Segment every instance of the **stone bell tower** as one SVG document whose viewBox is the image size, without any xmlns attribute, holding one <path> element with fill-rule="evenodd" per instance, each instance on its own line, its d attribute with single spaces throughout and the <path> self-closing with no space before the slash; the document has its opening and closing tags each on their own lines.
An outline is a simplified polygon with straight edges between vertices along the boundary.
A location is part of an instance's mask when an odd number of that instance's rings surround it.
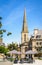
<svg viewBox="0 0 42 65">
<path fill-rule="evenodd" d="M 26 19 L 26 10 L 25 8 L 24 13 L 23 24 L 21 36 L 21 42 L 23 45 L 24 42 L 28 42 L 28 29 Z"/>
<path fill-rule="evenodd" d="M 22 55 L 21 53 L 21 58 L 25 58 L 25 54 L 24 54 L 26 51 L 28 47 L 28 29 L 26 19 L 26 10 L 25 8 L 24 13 L 23 24 L 21 35 L 21 49 Z"/>
</svg>

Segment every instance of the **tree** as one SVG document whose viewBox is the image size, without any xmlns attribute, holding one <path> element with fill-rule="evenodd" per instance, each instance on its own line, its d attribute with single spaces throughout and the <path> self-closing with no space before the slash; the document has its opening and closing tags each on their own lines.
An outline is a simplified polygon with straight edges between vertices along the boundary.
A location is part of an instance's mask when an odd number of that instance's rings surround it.
<svg viewBox="0 0 42 65">
<path fill-rule="evenodd" d="M 8 48 L 5 48 L 4 52 L 5 56 L 9 50 Z"/>
<path fill-rule="evenodd" d="M 0 38 L 2 38 L 4 33 L 7 31 L 4 29 L 2 29 L 2 25 L 3 26 L 1 21 L 2 19 L 2 17 L 0 17 Z M 8 32 L 7 35 L 8 36 L 12 34 L 11 32 Z"/>
<path fill-rule="evenodd" d="M 0 53 L 7 54 L 8 50 L 9 52 L 8 48 L 7 48 L 4 46 L 0 46 Z"/>
<path fill-rule="evenodd" d="M 5 47 L 4 46 L 0 46 L 0 53 L 4 53 Z"/>
<path fill-rule="evenodd" d="M 8 36 L 12 34 L 11 32 L 8 32 L 7 35 Z"/>
<path fill-rule="evenodd" d="M 2 27 L 2 23 L 0 21 L 0 29 Z"/>
<path fill-rule="evenodd" d="M 16 49 L 14 50 L 18 50 L 18 44 L 12 42 L 12 43 L 8 45 L 8 48 L 10 51 Z"/>
<path fill-rule="evenodd" d="M 4 38 L 3 37 L 3 34 L 7 31 L 4 29 L 2 29 L 2 25 L 3 26 L 1 21 L 2 19 L 2 17 L 0 17 L 0 39 Z M 3 47 L 5 46 L 0 46 L 0 53 L 2 53 L 6 54 L 7 52 L 8 50 L 9 52 L 8 48 Z M 11 32 L 8 32 L 7 35 L 8 36 L 12 34 Z"/>
<path fill-rule="evenodd" d="M 4 29 L 2 29 L 2 25 L 3 26 L 1 21 L 2 19 L 2 17 L 0 17 L 0 38 L 4 37 L 3 36 L 3 32 L 4 33 L 7 31 Z"/>
</svg>

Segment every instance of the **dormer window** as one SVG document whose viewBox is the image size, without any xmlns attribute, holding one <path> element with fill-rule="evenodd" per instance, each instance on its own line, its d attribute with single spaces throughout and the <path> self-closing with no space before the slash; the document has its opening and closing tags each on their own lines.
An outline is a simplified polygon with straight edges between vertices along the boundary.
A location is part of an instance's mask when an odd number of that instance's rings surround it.
<svg viewBox="0 0 42 65">
<path fill-rule="evenodd" d="M 34 36 L 31 36 L 31 38 L 34 38 Z"/>
<path fill-rule="evenodd" d="M 41 38 L 41 35 L 37 35 L 36 38 Z"/>
</svg>

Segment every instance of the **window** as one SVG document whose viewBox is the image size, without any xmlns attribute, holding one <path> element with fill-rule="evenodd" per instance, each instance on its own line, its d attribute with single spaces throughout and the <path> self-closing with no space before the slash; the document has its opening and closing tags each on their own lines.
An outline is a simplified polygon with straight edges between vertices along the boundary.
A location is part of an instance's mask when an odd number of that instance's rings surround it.
<svg viewBox="0 0 42 65">
<path fill-rule="evenodd" d="M 42 35 L 37 35 L 36 38 L 40 38 L 41 36 Z"/>
<path fill-rule="evenodd" d="M 40 51 L 40 47 L 36 49 L 38 50 L 36 51 Z"/>
<path fill-rule="evenodd" d="M 25 53 L 28 49 L 27 46 L 26 48 L 25 46 Z"/>
<path fill-rule="evenodd" d="M 34 38 L 34 36 L 31 37 Z"/>
<path fill-rule="evenodd" d="M 35 44 L 39 45 L 42 45 L 42 42 L 38 42 Z"/>
<path fill-rule="evenodd" d="M 38 41 L 36 44 L 38 45 Z"/>
<path fill-rule="evenodd" d="M 40 41 L 40 46 L 42 44 Z"/>
<path fill-rule="evenodd" d="M 26 41 L 26 34 L 24 34 L 24 41 Z"/>
<path fill-rule="evenodd" d="M 38 52 L 38 49 L 37 50 Z"/>
</svg>

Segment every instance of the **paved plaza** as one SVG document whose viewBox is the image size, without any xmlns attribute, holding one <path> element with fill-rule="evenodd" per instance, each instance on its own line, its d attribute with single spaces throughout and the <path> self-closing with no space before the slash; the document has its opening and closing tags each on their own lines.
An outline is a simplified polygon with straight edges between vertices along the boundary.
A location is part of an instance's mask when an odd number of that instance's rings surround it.
<svg viewBox="0 0 42 65">
<path fill-rule="evenodd" d="M 35 62 L 33 63 L 20 63 L 14 64 L 13 62 L 7 61 L 0 62 L 0 65 L 42 65 L 42 60 L 35 60 Z"/>
<path fill-rule="evenodd" d="M 9 61 L 2 61 L 1 60 L 0 65 L 13 65 L 13 63 Z"/>
<path fill-rule="evenodd" d="M 14 65 L 42 65 L 42 60 L 35 60 L 35 62 L 33 63 L 25 63 L 19 64 L 21 63 L 13 64 Z"/>
</svg>

